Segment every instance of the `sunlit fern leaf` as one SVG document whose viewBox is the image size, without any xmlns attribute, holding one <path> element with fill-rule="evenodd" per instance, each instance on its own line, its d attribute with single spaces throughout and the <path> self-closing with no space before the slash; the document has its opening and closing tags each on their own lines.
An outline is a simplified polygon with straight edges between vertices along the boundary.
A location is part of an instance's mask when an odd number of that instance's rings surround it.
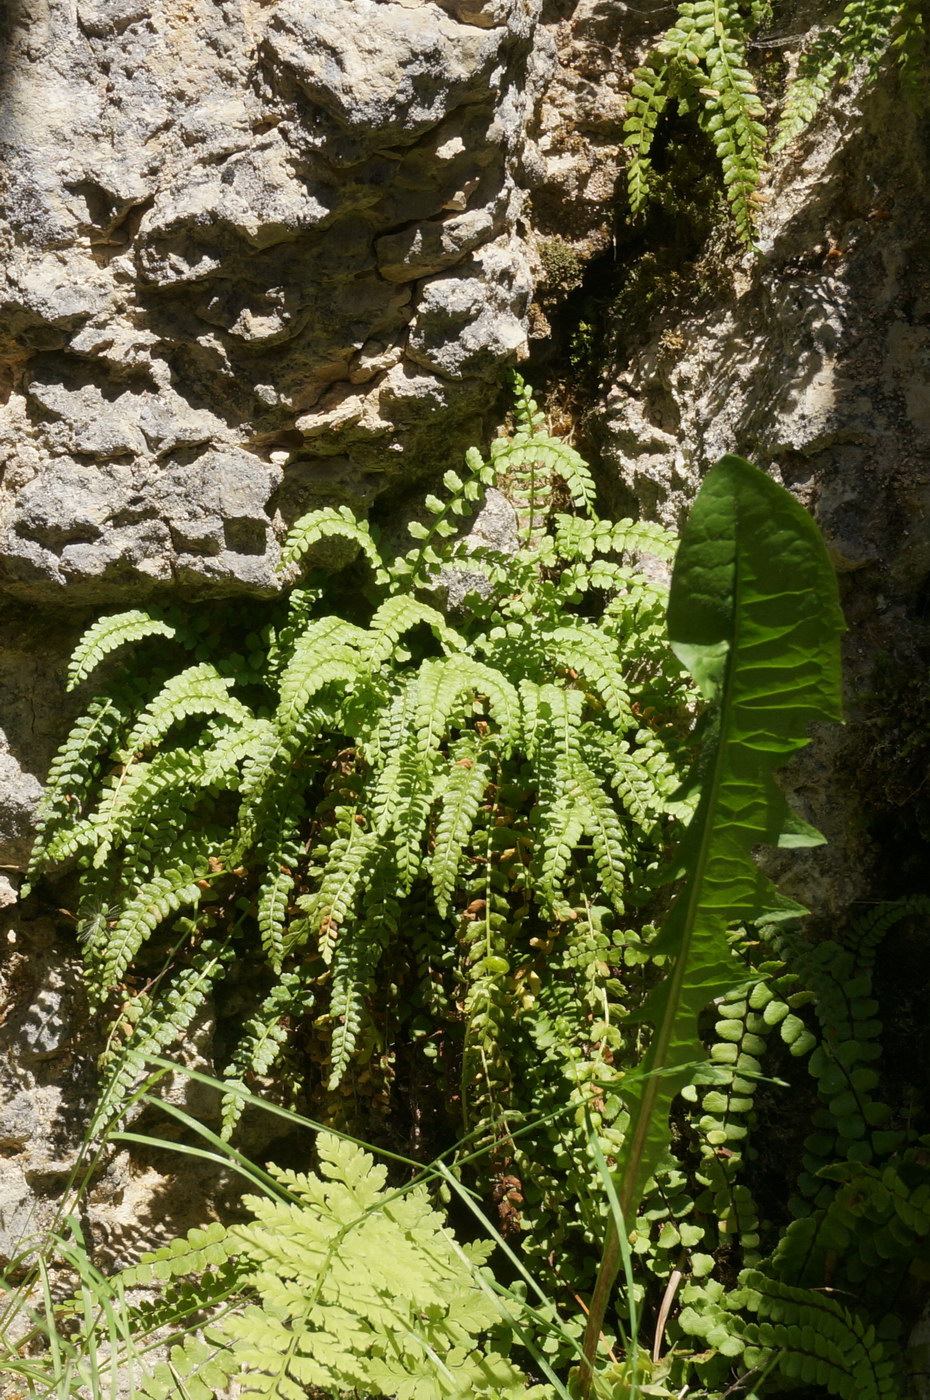
<svg viewBox="0 0 930 1400">
<path fill-rule="evenodd" d="M 800 57 L 796 74 L 787 91 L 773 148 L 776 152 L 787 146 L 808 127 L 834 85 L 849 78 L 858 63 L 864 64 L 872 77 L 889 50 L 900 68 L 903 83 L 921 97 L 926 95 L 927 23 L 925 6 L 918 0 L 849 0 L 835 25 L 820 31 L 808 49 Z"/>
<path fill-rule="evenodd" d="M 67 839 L 84 807 L 91 787 L 127 716 L 126 705 L 109 696 L 97 696 L 90 701 L 85 712 L 75 721 L 69 734 L 52 761 L 34 824 L 36 833 L 23 892 L 28 893 L 33 879 L 48 861 L 63 857 L 51 855 L 51 842 L 60 831 Z"/>
<path fill-rule="evenodd" d="M 339 537 L 352 541 L 360 547 L 371 565 L 377 582 L 383 582 L 386 577 L 381 558 L 367 522 L 358 520 L 348 506 L 326 507 L 314 511 L 300 518 L 291 529 L 281 552 L 282 566 L 298 563 L 313 545 L 326 538 Z"/>
<path fill-rule="evenodd" d="M 341 834 L 332 842 L 315 891 L 300 896 L 296 902 L 306 914 L 311 926 L 318 936 L 320 951 L 326 963 L 331 963 L 339 931 L 353 914 L 378 850 L 379 839 L 374 832 L 364 830 L 355 820 L 355 813 L 348 809 L 342 814 Z"/>
<path fill-rule="evenodd" d="M 180 808 L 185 797 L 204 782 L 205 764 L 203 754 L 196 750 L 170 749 L 156 752 L 150 760 L 125 767 L 109 778 L 103 786 L 94 817 L 98 834 L 93 866 L 104 868 L 111 857 L 114 847 L 151 827 L 158 808 L 163 805 Z M 137 839 L 133 843 L 137 850 L 146 844 Z"/>
<path fill-rule="evenodd" d="M 106 930 L 104 947 L 90 942 L 84 951 L 89 963 L 98 972 L 88 989 L 92 1001 L 98 1006 L 120 980 L 143 943 L 163 921 L 183 908 L 196 908 L 200 901 L 203 883 L 212 874 L 205 855 L 195 866 L 185 862 L 162 869 L 142 885 L 123 906 L 113 927 Z"/>
<path fill-rule="evenodd" d="M 234 1089 L 245 1089 L 247 1078 L 267 1076 L 276 1065 L 290 1033 L 288 1018 L 305 1012 L 313 1006 L 316 996 L 315 988 L 306 985 L 302 975 L 295 971 L 283 971 L 254 1013 L 247 1021 L 231 1060 L 224 1070 L 224 1083 L 228 1086 L 221 1105 L 223 1138 L 230 1138 L 245 1109 L 245 1098 Z"/>
<path fill-rule="evenodd" d="M 191 1274 L 207 1267 L 220 1267 L 237 1252 L 235 1242 L 229 1238 L 227 1227 L 216 1221 L 206 1226 L 193 1228 L 184 1236 L 175 1239 L 168 1245 L 156 1250 L 143 1253 L 138 1263 L 121 1272 L 120 1280 L 125 1288 L 148 1286 L 176 1276 Z"/>
<path fill-rule="evenodd" d="M 473 712 L 476 697 L 487 696 L 491 714 L 498 723 L 503 747 L 508 749 L 516 739 L 519 716 L 519 700 L 513 686 L 500 671 L 467 657 L 455 657 L 424 662 L 420 669 L 415 725 L 421 753 L 425 755 L 435 751 L 453 724 L 463 725 Z"/>
<path fill-rule="evenodd" d="M 181 1341 L 175 1342 L 167 1349 L 167 1357 L 157 1361 L 152 1370 L 139 1381 L 137 1393 L 146 1400 L 214 1400 L 215 1396 L 228 1394 L 230 1381 L 240 1369 L 240 1360 L 230 1348 L 227 1338 L 216 1329 L 207 1327 L 201 1334 L 184 1336 Z"/>
<path fill-rule="evenodd" d="M 265 871 L 256 899 L 256 917 L 263 950 L 273 970 L 280 974 L 283 959 L 289 902 L 295 885 L 294 871 L 301 859 L 302 853 L 299 837 L 301 822 L 304 812 L 304 794 L 296 784 L 290 784 L 280 795 L 275 815 L 268 824 L 268 833 L 262 844 L 260 855 Z"/>
<path fill-rule="evenodd" d="M 735 0 L 681 0 L 676 20 L 633 76 L 631 96 L 625 126 L 625 144 L 634 151 L 627 177 L 631 207 L 634 213 L 645 207 L 653 182 L 651 154 L 657 123 L 669 102 L 676 101 L 680 113 L 693 111 L 714 145 L 739 237 L 750 243 L 754 230 L 756 193 L 764 167 L 765 132 L 761 119 L 764 113 L 746 58 L 746 19 Z"/>
<path fill-rule="evenodd" d="M 466 640 L 448 624 L 443 614 L 436 609 L 406 595 L 394 595 L 382 603 L 373 616 L 369 628 L 370 636 L 366 644 L 367 663 L 374 668 L 393 657 L 399 649 L 401 635 L 423 624 L 431 630 L 446 652 L 460 653 L 466 650 Z"/>
<path fill-rule="evenodd" d="M 618 912 L 623 912 L 628 870 L 631 859 L 631 840 L 610 799 L 599 780 L 585 763 L 578 760 L 571 770 L 570 779 L 572 792 L 580 795 L 577 809 L 591 838 L 602 889 Z"/>
<path fill-rule="evenodd" d="M 135 1021 L 128 1039 L 117 1048 L 102 1058 L 100 1067 L 106 1076 L 94 1110 L 93 1133 L 99 1136 L 111 1127 L 135 1089 L 146 1076 L 148 1058 L 161 1055 L 183 1044 L 188 1029 L 203 1007 L 214 985 L 231 958 L 230 950 L 209 939 L 191 956 L 190 965 L 182 969 L 167 983 L 155 1005 L 150 1000 Z"/>
<path fill-rule="evenodd" d="M 156 635 L 172 638 L 176 636 L 176 628 L 168 623 L 154 611 L 134 609 L 99 619 L 86 630 L 70 659 L 67 675 L 67 690 L 73 690 L 93 672 L 106 656 L 122 646 Z"/>
<path fill-rule="evenodd" d="M 279 702 L 275 718 L 280 729 L 287 734 L 297 729 L 314 696 L 330 684 L 350 685 L 361 668 L 365 638 L 365 631 L 337 617 L 326 617 L 311 623 L 297 640 L 279 682 Z"/>
<path fill-rule="evenodd" d="M 614 725 L 622 729 L 632 722 L 628 684 L 621 668 L 622 662 L 614 641 L 590 626 L 568 625 L 554 628 L 545 638 L 546 650 L 555 665 L 574 669 L 602 701 Z"/>
<path fill-rule="evenodd" d="M 130 756 L 158 742 L 174 726 L 193 716 L 224 715 L 234 721 L 248 721 L 251 717 L 250 711 L 230 693 L 235 680 L 222 675 L 211 663 L 201 663 L 185 669 L 167 680 L 158 694 L 143 710 L 126 741 L 126 754 Z"/>
<path fill-rule="evenodd" d="M 433 800 L 437 755 L 408 743 L 400 751 L 394 774 L 394 802 L 389 827 L 382 829 L 382 838 L 391 840 L 398 891 L 409 894 L 423 864 L 423 847 Z"/>
<path fill-rule="evenodd" d="M 713 38 L 707 43 L 705 63 L 710 82 L 708 90 L 716 94 L 702 110 L 701 123 L 711 138 L 723 172 L 723 179 L 738 234 L 745 243 L 752 240 L 755 221 L 755 199 L 765 162 L 764 155 L 766 131 L 762 121 L 764 110 L 752 76 L 747 68 L 744 25 L 738 6 L 729 0 L 704 0 L 713 24 Z"/>
<path fill-rule="evenodd" d="M 364 1004 L 386 945 L 398 929 L 400 906 L 389 885 L 385 886 L 376 869 L 365 900 L 362 918 L 345 928 L 336 942 L 332 962 L 330 1013 L 333 1023 L 329 1088 L 334 1091 L 341 1082 L 355 1053 L 364 1018 Z"/>
<path fill-rule="evenodd" d="M 651 151 L 657 124 L 667 105 L 670 97 L 669 73 L 671 66 L 669 58 L 660 50 L 655 50 L 648 57 L 644 65 L 634 71 L 624 127 L 624 145 L 633 152 L 627 172 L 627 185 L 630 207 L 633 213 L 639 213 L 646 206 L 651 186 Z"/>
</svg>

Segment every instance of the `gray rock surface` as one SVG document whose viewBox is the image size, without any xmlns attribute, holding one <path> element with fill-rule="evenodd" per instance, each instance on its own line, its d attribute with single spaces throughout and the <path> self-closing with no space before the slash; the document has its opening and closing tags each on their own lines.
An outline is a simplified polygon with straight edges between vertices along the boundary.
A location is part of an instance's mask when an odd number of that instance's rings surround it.
<svg viewBox="0 0 930 1400">
<path fill-rule="evenodd" d="M 530 118 L 547 65 L 535 40 L 539 0 L 451 0 L 443 5 L 385 0 L 194 0 L 180 13 L 169 0 L 81 0 L 73 6 L 18 0 L 1 20 L 4 76 L 0 93 L 0 380 L 7 386 L 0 414 L 0 587 L 24 601 L 101 604 L 170 589 L 267 594 L 277 589 L 278 540 L 293 517 L 317 503 L 349 501 L 362 509 L 393 480 L 447 466 L 479 434 L 502 369 L 522 356 L 531 285 L 523 242 L 514 234 L 525 202 L 522 175 Z"/>
</svg>

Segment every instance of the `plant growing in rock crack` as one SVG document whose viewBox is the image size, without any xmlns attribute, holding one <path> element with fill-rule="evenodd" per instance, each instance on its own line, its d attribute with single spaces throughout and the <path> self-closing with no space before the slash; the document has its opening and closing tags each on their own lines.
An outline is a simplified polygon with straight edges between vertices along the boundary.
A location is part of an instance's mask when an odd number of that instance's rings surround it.
<svg viewBox="0 0 930 1400">
<path fill-rule="evenodd" d="M 627 178 L 631 210 L 635 215 L 647 205 L 656 184 L 652 156 L 659 122 L 672 104 L 681 116 L 692 116 L 713 145 L 739 240 L 751 244 L 756 221 L 759 185 L 766 165 L 767 134 L 764 109 L 749 62 L 750 36 L 771 19 L 771 7 L 767 0 L 683 0 L 671 25 L 632 76 L 624 138 L 631 155 Z M 832 87 L 848 78 L 857 65 L 864 64 L 873 80 L 889 51 L 901 73 L 904 84 L 914 96 L 922 97 L 928 52 L 926 14 L 920 0 L 849 0 L 835 24 L 818 30 L 801 55 L 796 72 L 786 91 L 772 150 L 783 149 L 807 128 Z"/>
<path fill-rule="evenodd" d="M 188 861 L 183 914 L 164 913 L 172 938 L 189 944 L 137 1009 L 127 988 L 122 1011 L 135 1025 L 101 1112 L 112 1123 L 121 1093 L 255 930 L 274 978 L 262 1011 L 270 1066 L 285 1015 L 296 1026 L 308 1001 L 330 1019 L 329 1045 L 348 1044 L 344 1067 L 329 1060 L 333 1082 L 375 1058 L 360 1017 L 385 1036 L 386 1007 L 434 1061 L 458 1026 L 458 1051 L 431 1087 L 454 1092 L 471 1139 L 458 1150 L 458 1170 L 494 1183 L 502 1249 L 538 1298 L 531 1308 L 476 1268 L 486 1252 L 461 1250 L 418 1189 L 389 1191 L 370 1159 L 321 1139 L 322 1177 L 272 1173 L 271 1200 L 253 1199 L 254 1225 L 194 1233 L 115 1285 L 167 1280 L 166 1296 L 131 1326 L 191 1325 L 196 1310 L 221 1305 L 228 1315 L 180 1340 L 146 1385 L 146 1393 L 213 1395 L 235 1373 L 252 1393 L 297 1397 L 307 1383 L 388 1394 L 560 1395 L 579 1358 L 584 1321 L 577 1304 L 591 1295 L 579 1384 L 601 1396 L 771 1394 L 801 1381 L 845 1400 L 894 1400 L 901 1394 L 900 1349 L 886 1300 L 930 1263 L 929 1143 L 880 1099 L 871 960 L 888 925 L 927 906 L 925 900 L 880 910 L 844 939 L 814 945 L 771 921 L 798 911 L 775 892 L 749 858 L 759 840 L 808 845 L 817 835 L 793 818 L 772 777 L 815 717 L 837 712 L 836 586 L 814 526 L 786 492 L 736 458 L 710 472 L 677 552 L 668 616 L 671 641 L 707 699 L 689 799 L 668 793 L 680 739 L 638 700 L 636 747 L 618 727 L 618 615 L 643 625 L 638 662 L 669 712 L 688 695 L 653 626 L 657 591 L 608 551 L 622 542 L 662 546 L 647 530 L 555 515 L 530 464 L 549 454 L 582 502 L 590 502 L 587 473 L 543 432 L 526 393 L 516 431 L 430 507 L 441 528 L 385 570 L 370 533 L 346 514 L 321 513 L 294 532 L 297 554 L 329 528 L 357 538 L 380 579 L 368 625 L 300 603 L 262 646 L 277 660 L 261 711 L 240 660 L 222 690 L 171 692 L 179 738 L 200 758 L 247 738 L 238 783 L 202 793 L 158 829 L 180 842 L 193 814 L 213 842 L 200 866 Z M 788 1225 L 768 1222 L 753 1192 L 754 1110 L 775 1031 L 794 1056 L 809 1055 L 816 1100 Z M 391 593 L 391 578 L 431 585 L 450 559 L 453 517 L 502 464 L 521 503 L 523 546 L 511 559 L 480 551 L 467 568 L 483 584 L 455 628 L 430 602 Z M 126 739 L 82 818 L 103 850 L 118 790 L 149 757 L 137 738 L 158 707 L 138 699 L 119 710 Z M 694 813 L 677 856 L 683 882 L 659 933 L 629 916 L 656 881 L 651 865 L 673 810 Z M 377 658 L 394 726 L 378 751 L 365 718 L 372 668 L 359 664 L 360 632 Z M 152 616 L 129 614 L 91 630 L 75 660 L 76 676 L 116 639 L 150 630 Z M 116 928 L 141 891 L 98 889 L 90 969 L 105 955 L 101 924 Z M 363 980 L 358 1039 L 330 1011 L 343 966 Z M 631 815 L 636 791 L 643 819 L 621 883 L 611 882 L 611 832 Z M 107 708 L 96 701 L 63 751 L 60 771 L 92 773 L 84 742 Z M 373 954 L 357 951 L 383 905 L 411 929 L 405 946 L 381 920 Z M 606 1306 L 621 1259 L 626 1278 L 613 1342 Z M 286 748 L 300 691 L 311 737 Z M 337 642 L 296 661 L 317 623 Z M 266 824 L 294 843 L 295 857 L 252 835 Z M 468 704 L 436 708 L 444 671 Z M 46 849 L 70 830 L 50 798 Z M 716 1016 L 707 1060 L 697 1018 L 710 1000 Z M 249 778 L 260 755 L 287 801 Z M 386 609 L 403 605 L 394 640 L 384 638 Z M 423 630 L 400 647 L 400 626 L 413 614 Z M 298 758 L 310 750 L 323 771 L 308 781 Z M 227 878 L 239 883 L 205 907 L 202 896 Z M 371 971 L 379 958 L 392 987 L 379 994 Z M 282 880 L 277 926 L 263 909 Z M 233 1070 L 227 1101 L 250 1098 Z M 164 746 L 180 770 L 189 761 L 179 743 Z M 622 805 L 598 780 L 614 771 Z M 615 670 L 605 671 L 604 639 L 615 648 Z M 648 787 L 636 772 L 656 753 Z M 381 1265 L 403 1255 L 403 1279 Z M 279 820 L 299 800 L 300 823 Z M 445 1164 L 436 1171 L 468 1199 Z M 592 1267 L 607 1228 L 598 1282 Z"/>
<path fill-rule="evenodd" d="M 365 1074 L 376 1043 L 389 1052 L 399 1025 L 433 1055 L 444 1024 L 451 1027 L 442 1066 L 468 1126 L 496 1118 L 495 1100 L 506 1076 L 508 1029 L 543 970 L 533 941 L 563 927 L 604 927 L 647 898 L 669 833 L 688 693 L 681 669 L 661 638 L 664 592 L 636 564 L 641 555 L 670 556 L 671 538 L 659 527 L 597 518 L 592 477 L 579 454 L 547 434 L 528 390 L 518 381 L 516 430 L 494 442 L 488 460 L 471 450 L 465 474 L 445 473 L 446 498 L 426 497 L 432 525 L 410 524 L 415 548 L 385 562 L 372 529 L 346 509 L 317 510 L 296 523 L 282 554 L 296 566 L 320 540 L 337 535 L 356 544 L 370 572 L 363 603 L 320 575 L 292 588 L 284 615 L 249 636 L 234 655 L 177 612 L 137 609 L 101 619 L 86 632 L 71 661 L 71 684 L 83 684 L 116 649 L 145 643 L 151 660 L 119 673 L 88 703 L 51 767 L 30 873 L 76 858 L 82 874 L 80 933 L 91 1000 L 114 1014 L 111 1082 L 100 1112 L 117 1111 L 135 1072 L 120 1043 L 156 1051 L 176 1040 L 241 957 L 252 959 L 254 997 L 225 1073 L 232 1087 L 272 1072 L 297 1025 L 328 1061 L 327 1082 L 334 1093 L 357 1061 Z M 520 541 L 513 555 L 475 549 L 466 560 L 476 586 L 454 618 L 438 608 L 437 577 L 462 557 L 456 536 L 486 487 L 505 479 L 517 512 Z M 581 971 L 595 1002 L 605 975 L 593 942 Z M 553 511 L 554 480 L 580 514 Z M 240 1099 L 226 1096 L 223 1130 L 235 1127 Z M 401 944 L 408 952 L 406 976 L 394 972 Z"/>
</svg>

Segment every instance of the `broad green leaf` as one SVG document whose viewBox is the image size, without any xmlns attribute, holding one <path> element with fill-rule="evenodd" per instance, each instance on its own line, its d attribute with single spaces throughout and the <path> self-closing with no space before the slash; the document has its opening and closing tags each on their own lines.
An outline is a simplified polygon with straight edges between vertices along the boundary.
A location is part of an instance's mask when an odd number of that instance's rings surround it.
<svg viewBox="0 0 930 1400">
<path fill-rule="evenodd" d="M 642 1075 L 627 1096 L 631 1122 L 618 1168 L 619 1198 L 624 1218 L 629 1220 L 645 1184 L 668 1147 L 668 1112 L 695 1061 L 705 1056 L 697 1035 L 697 1019 L 707 1003 L 734 990 L 746 975 L 732 954 L 727 933 L 733 925 L 801 913 L 801 907 L 778 893 L 751 856 L 761 844 L 800 846 L 820 843 L 822 837 L 791 813 L 773 773 L 807 742 L 811 722 L 841 719 L 839 637 L 843 627 L 835 577 L 816 525 L 789 493 L 740 458 L 727 455 L 708 473 L 681 538 L 674 569 L 667 618 L 670 644 L 695 678 L 710 707 L 694 776 L 701 795 L 678 854 L 683 880 L 654 949 L 669 956 L 669 971 L 648 999 L 641 1017 L 654 1028 Z M 590 1365 L 619 1259 L 615 1231 L 609 1228 L 585 1346 Z"/>
</svg>

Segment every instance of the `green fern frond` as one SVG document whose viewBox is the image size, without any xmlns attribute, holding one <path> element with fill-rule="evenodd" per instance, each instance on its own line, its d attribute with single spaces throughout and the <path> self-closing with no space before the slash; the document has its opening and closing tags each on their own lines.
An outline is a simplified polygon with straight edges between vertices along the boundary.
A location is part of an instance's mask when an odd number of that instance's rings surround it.
<svg viewBox="0 0 930 1400">
<path fill-rule="evenodd" d="M 223 715 L 234 722 L 246 722 L 252 717 L 250 711 L 230 693 L 235 680 L 223 676 L 211 663 L 201 663 L 185 669 L 166 681 L 156 697 L 144 708 L 126 741 L 126 752 L 130 757 L 160 741 L 172 727 L 195 715 L 210 716 Z"/>
<path fill-rule="evenodd" d="M 767 1359 L 777 1353 L 777 1368 L 788 1380 L 823 1386 L 841 1400 L 897 1400 L 901 1393 L 901 1379 L 896 1360 L 870 1326 L 834 1298 L 822 1292 L 801 1289 L 770 1279 L 757 1270 L 748 1270 L 741 1276 L 742 1300 L 760 1320 L 740 1325 L 739 1330 L 747 1344 L 746 1360 L 751 1366 L 759 1357 Z"/>
<path fill-rule="evenodd" d="M 299 836 L 304 810 L 304 795 L 296 784 L 290 784 L 280 795 L 276 811 L 269 822 L 269 837 L 262 845 L 261 856 L 266 872 L 259 888 L 256 905 L 256 917 L 263 950 L 273 970 L 280 973 L 285 950 L 285 932 L 288 921 L 288 905 L 295 886 L 294 870 L 303 856 Z"/>
<path fill-rule="evenodd" d="M 183 800 L 206 782 L 206 762 L 200 750 L 169 749 L 156 752 L 151 760 L 134 764 L 110 778 L 103 790 L 94 817 L 97 842 L 92 864 L 99 869 L 105 867 L 116 846 L 128 841 L 132 847 L 131 865 L 134 872 L 142 871 L 156 852 L 149 833 L 163 830 L 158 821 L 163 809 L 176 810 L 179 822 L 183 820 Z"/>
<path fill-rule="evenodd" d="M 287 735 L 297 731 L 310 707 L 310 702 L 326 687 L 332 684 L 351 685 L 360 670 L 365 639 L 365 631 L 339 618 L 327 617 L 312 623 L 296 642 L 290 659 L 281 676 L 279 684 L 279 703 L 275 719 L 281 731 Z"/>
<path fill-rule="evenodd" d="M 299 907 L 306 912 L 309 926 L 319 936 L 320 950 L 326 964 L 331 963 L 338 933 L 352 915 L 378 851 L 378 837 L 374 832 L 364 830 L 355 820 L 356 812 L 347 809 L 339 814 L 341 833 L 333 841 L 327 853 L 325 863 L 320 873 L 318 888 L 312 893 L 300 896 L 297 901 Z"/>
<path fill-rule="evenodd" d="M 240 1360 L 230 1348 L 227 1337 L 217 1329 L 207 1327 L 199 1335 L 186 1337 L 170 1346 L 166 1358 L 158 1361 L 151 1372 L 141 1380 L 137 1393 L 149 1400 L 213 1400 L 216 1396 L 229 1394 L 229 1382 L 240 1368 Z M 230 1287 L 223 1278 L 218 1289 L 220 1299 L 226 1295 Z M 209 1288 L 205 1292 L 205 1302 L 210 1298 L 210 1292 Z"/>
<path fill-rule="evenodd" d="M 137 1264 L 123 1271 L 119 1277 L 124 1288 L 145 1287 L 181 1275 L 196 1273 L 208 1267 L 219 1268 L 237 1253 L 236 1242 L 230 1238 L 227 1228 L 217 1221 L 205 1227 L 194 1227 L 184 1236 L 172 1241 L 168 1246 L 144 1253 Z"/>
<path fill-rule="evenodd" d="M 628 881 L 627 874 L 631 856 L 629 837 L 611 801 L 600 782 L 584 762 L 578 760 L 569 774 L 572 794 L 577 796 L 579 814 L 592 841 L 594 855 L 603 890 L 617 911 L 623 913 Z"/>
<path fill-rule="evenodd" d="M 123 1008 L 122 1015 L 133 1020 L 130 1036 L 117 1049 L 108 1051 L 101 1059 L 100 1068 L 108 1073 L 95 1108 L 93 1130 L 99 1137 L 110 1129 L 137 1086 L 145 1078 L 147 1058 L 158 1056 L 184 1043 L 185 1035 L 231 958 L 230 949 L 208 938 L 191 957 L 189 966 L 182 969 L 171 979 L 156 1003 L 145 997 Z"/>
<path fill-rule="evenodd" d="M 348 506 L 326 507 L 311 512 L 299 519 L 291 529 L 281 551 L 281 567 L 299 563 L 313 545 L 326 538 L 339 537 L 352 541 L 362 550 L 371 566 L 378 584 L 386 581 L 387 575 L 367 521 L 359 521 Z"/>
<path fill-rule="evenodd" d="M 917 0 L 849 0 L 835 25 L 821 31 L 799 61 L 797 72 L 787 92 L 773 149 L 782 150 L 807 128 L 834 85 L 848 79 L 857 65 L 864 62 L 870 75 L 874 75 L 889 50 L 897 62 L 904 83 L 918 93 L 926 92 L 927 22 L 925 7 Z"/>
<path fill-rule="evenodd" d="M 400 649 L 400 638 L 407 632 L 420 625 L 425 625 L 432 631 L 446 653 L 463 653 L 466 649 L 466 639 L 448 624 L 444 616 L 436 609 L 406 595 L 394 595 L 382 603 L 372 617 L 369 627 L 370 638 L 367 643 L 367 659 L 370 666 L 377 667 L 396 655 Z"/>
<path fill-rule="evenodd" d="M 676 545 L 675 537 L 664 527 L 656 523 L 625 518 L 618 521 L 591 519 L 558 513 L 555 517 L 555 548 L 560 559 L 571 561 L 583 559 L 590 560 L 597 556 L 649 554 L 664 560 L 672 559 Z"/>
<path fill-rule="evenodd" d="M 234 1053 L 224 1072 L 224 1082 L 228 1087 L 222 1101 L 222 1137 L 229 1139 L 240 1119 L 245 1105 L 241 1095 L 232 1091 L 237 1088 L 244 1089 L 248 1078 L 267 1076 L 277 1062 L 290 1034 L 288 1018 L 305 1013 L 313 1007 L 316 999 L 316 989 L 306 985 L 304 977 L 298 971 L 284 971 L 246 1024 Z"/>
<path fill-rule="evenodd" d="M 567 625 L 554 628 L 545 638 L 545 649 L 554 662 L 575 670 L 584 678 L 601 699 L 614 726 L 622 731 L 633 722 L 628 685 L 616 646 L 612 639 L 591 626 Z"/>
<path fill-rule="evenodd" d="M 510 682 L 495 668 L 468 657 L 455 656 L 439 660 L 427 660 L 420 668 L 415 725 L 421 754 L 428 755 L 437 749 L 453 723 L 463 725 L 472 714 L 476 697 L 486 696 L 491 713 L 498 723 L 502 746 L 507 751 L 517 739 L 520 710 L 518 695 Z"/>
<path fill-rule="evenodd" d="M 721 166 L 723 181 L 739 237 L 751 243 L 755 219 L 755 197 L 764 167 L 765 128 L 762 124 L 764 110 L 746 60 L 746 21 L 736 0 L 681 0 L 675 22 L 634 75 L 625 127 L 625 144 L 634 151 L 627 177 L 632 212 L 643 209 L 652 187 L 651 152 L 658 120 L 670 100 L 676 100 L 680 112 L 694 111 L 711 140 Z"/>
<path fill-rule="evenodd" d="M 67 690 L 73 690 L 91 674 L 106 656 L 122 646 L 157 634 L 173 639 L 177 634 L 176 629 L 153 611 L 134 609 L 99 619 L 86 630 L 70 659 L 67 675 Z"/>
<path fill-rule="evenodd" d="M 464 739 L 450 750 L 449 764 L 440 780 L 438 814 L 435 824 L 433 848 L 428 860 L 435 901 L 441 916 L 446 917 L 455 891 L 467 844 L 475 824 L 480 803 L 491 777 L 491 766 L 482 753 L 481 748 L 469 739 Z"/>
<path fill-rule="evenodd" d="M 113 927 L 106 930 L 104 938 L 88 940 L 85 951 L 91 976 L 87 990 L 93 1003 L 98 1006 L 110 991 L 120 981 L 142 944 L 164 920 L 186 907 L 196 908 L 200 901 L 203 882 L 211 877 L 209 862 L 205 858 L 194 866 L 182 862 L 160 871 L 142 885 L 123 907 Z"/>
<path fill-rule="evenodd" d="M 51 841 L 64 825 L 66 837 L 84 807 L 90 788 L 127 717 L 126 707 L 110 696 L 97 696 L 90 701 L 86 710 L 75 722 L 69 734 L 52 761 L 35 820 L 35 838 L 27 870 L 23 893 L 28 894 L 33 879 L 48 861 L 55 858 L 51 853 Z"/>
<path fill-rule="evenodd" d="M 330 1007 L 333 1029 L 330 1057 L 331 1065 L 328 1087 L 331 1091 L 338 1088 L 356 1050 L 363 1022 L 364 1006 L 385 947 L 397 931 L 400 917 L 400 904 L 384 881 L 384 868 L 388 863 L 383 860 L 381 878 L 374 872 L 367 894 L 362 918 L 345 929 L 337 940 L 333 956 Z"/>
</svg>

